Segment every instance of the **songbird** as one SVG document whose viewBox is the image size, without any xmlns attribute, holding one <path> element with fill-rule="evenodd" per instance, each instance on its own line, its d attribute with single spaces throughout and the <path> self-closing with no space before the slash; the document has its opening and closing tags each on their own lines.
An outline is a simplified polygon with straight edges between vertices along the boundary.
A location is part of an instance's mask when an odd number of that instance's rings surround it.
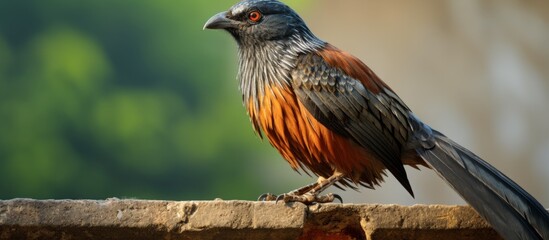
<svg viewBox="0 0 549 240">
<path fill-rule="evenodd" d="M 287 202 L 302 202 L 306 204 L 329 202 L 340 197 L 334 194 L 318 195 L 331 185 L 353 187 L 361 185 L 371 188 L 382 183 L 385 170 L 389 171 L 413 197 L 413 192 L 403 165 L 423 166 L 433 169 L 506 239 L 549 239 L 549 214 L 538 201 L 505 175 L 479 157 L 421 121 L 388 85 L 384 83 L 373 71 L 357 58 L 316 37 L 296 12 L 279 0 L 243 0 L 224 12 L 216 14 L 206 22 L 204 29 L 224 29 L 232 35 L 238 44 L 239 64 L 238 76 L 244 104 L 254 129 L 260 137 L 265 136 L 295 170 L 306 169 L 319 177 L 318 181 L 280 196 L 262 195 L 263 200 L 283 200 Z"/>
</svg>

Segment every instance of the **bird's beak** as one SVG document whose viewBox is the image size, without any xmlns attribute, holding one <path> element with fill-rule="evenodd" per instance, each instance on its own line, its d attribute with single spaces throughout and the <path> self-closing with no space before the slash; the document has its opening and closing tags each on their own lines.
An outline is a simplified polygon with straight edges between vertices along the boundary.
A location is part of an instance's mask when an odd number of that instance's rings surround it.
<svg viewBox="0 0 549 240">
<path fill-rule="evenodd" d="M 221 12 L 211 17 L 205 24 L 203 28 L 204 29 L 224 29 L 229 28 L 234 26 L 233 21 L 233 20 L 226 18 L 227 12 Z"/>
</svg>

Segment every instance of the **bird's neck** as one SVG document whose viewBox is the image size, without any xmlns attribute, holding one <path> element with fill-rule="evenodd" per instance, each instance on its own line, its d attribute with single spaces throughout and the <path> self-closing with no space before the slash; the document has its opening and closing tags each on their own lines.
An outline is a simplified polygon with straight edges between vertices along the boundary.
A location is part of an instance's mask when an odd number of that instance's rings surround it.
<svg viewBox="0 0 549 240">
<path fill-rule="evenodd" d="M 288 39 L 279 40 L 248 42 L 239 42 L 239 68 L 238 77 L 240 81 L 240 89 L 242 93 L 244 105 L 249 109 L 254 107 L 257 112 L 259 105 L 258 100 L 264 95 L 266 87 L 275 85 L 281 87 L 288 87 L 291 83 L 291 71 L 295 68 L 296 60 L 299 55 L 308 53 L 314 51 L 323 47 L 326 43 L 320 40 L 311 34 L 302 34 L 293 36 Z"/>
</svg>

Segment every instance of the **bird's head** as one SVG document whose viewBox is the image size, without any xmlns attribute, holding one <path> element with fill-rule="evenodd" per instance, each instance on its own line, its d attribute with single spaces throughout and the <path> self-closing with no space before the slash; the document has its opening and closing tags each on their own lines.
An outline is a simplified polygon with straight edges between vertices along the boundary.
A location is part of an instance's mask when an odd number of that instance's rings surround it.
<svg viewBox="0 0 549 240">
<path fill-rule="evenodd" d="M 295 11 L 283 3 L 277 0 L 244 0 L 231 7 L 228 11 L 219 13 L 210 18 L 205 24 L 204 29 L 223 29 L 227 31 L 241 44 L 244 42 L 249 42 L 253 43 L 258 42 L 276 40 L 283 40 L 288 38 L 295 34 L 301 34 L 306 33 L 312 35 L 303 21 Z"/>
</svg>

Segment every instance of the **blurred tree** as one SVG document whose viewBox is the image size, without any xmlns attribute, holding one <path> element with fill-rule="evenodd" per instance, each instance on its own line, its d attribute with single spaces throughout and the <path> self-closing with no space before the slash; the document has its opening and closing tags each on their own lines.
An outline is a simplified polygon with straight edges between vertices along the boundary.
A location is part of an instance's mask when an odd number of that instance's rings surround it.
<svg viewBox="0 0 549 240">
<path fill-rule="evenodd" d="M 240 103 L 237 90 L 235 45 L 229 37 L 212 37 L 215 33 L 204 33 L 201 26 L 213 14 L 225 9 L 236 2 L 180 1 L 174 0 L 152 1 L 117 0 L 113 1 L 23 0 L 19 1 L 0 1 L 0 198 L 28 197 L 37 198 L 87 198 L 126 197 L 175 199 L 252 198 L 262 191 L 260 182 L 254 180 L 258 175 L 249 169 L 241 170 L 275 151 L 256 140 Z M 307 4 L 296 0 L 288 2 L 293 6 Z"/>
</svg>

